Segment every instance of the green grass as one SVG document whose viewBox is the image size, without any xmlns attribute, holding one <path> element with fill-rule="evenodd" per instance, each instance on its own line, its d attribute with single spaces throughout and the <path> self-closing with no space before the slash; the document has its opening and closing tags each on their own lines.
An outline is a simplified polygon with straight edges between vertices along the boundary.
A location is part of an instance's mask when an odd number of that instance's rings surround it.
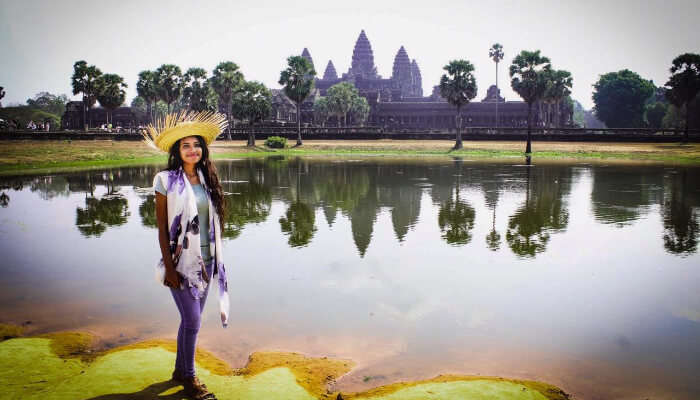
<svg viewBox="0 0 700 400">
<path fill-rule="evenodd" d="M 151 164 L 165 164 L 168 160 L 166 155 L 150 149 L 139 142 L 99 141 L 6 141 L 0 142 L 3 150 L 0 157 L 0 175 L 18 175 L 48 173 Z M 392 148 L 392 146 L 399 147 L 401 143 L 387 143 L 378 148 L 359 144 L 331 147 L 327 145 L 316 148 L 312 145 L 298 148 L 272 149 L 261 147 L 250 148 L 226 144 L 214 147 L 212 153 L 213 159 L 264 157 L 273 155 L 290 156 L 359 156 L 452 157 L 456 156 L 487 160 L 508 159 L 524 157 L 524 152 L 512 149 L 491 149 L 469 148 L 467 144 L 464 149 L 454 151 L 436 146 L 426 141 L 423 148 Z M 651 151 L 635 151 L 623 152 L 615 151 L 575 150 L 576 146 L 572 144 L 573 151 L 566 151 L 546 149 L 532 153 L 533 161 L 559 160 L 590 161 L 628 161 L 651 162 L 679 165 L 700 165 L 700 157 L 694 147 L 675 149 L 662 148 Z"/>
</svg>

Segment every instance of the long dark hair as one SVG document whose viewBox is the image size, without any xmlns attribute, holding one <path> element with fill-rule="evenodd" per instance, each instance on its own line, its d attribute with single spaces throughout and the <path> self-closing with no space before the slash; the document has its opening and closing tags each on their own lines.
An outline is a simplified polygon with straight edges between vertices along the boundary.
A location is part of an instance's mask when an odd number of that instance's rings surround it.
<svg viewBox="0 0 700 400">
<path fill-rule="evenodd" d="M 211 161 L 209 157 L 209 151 L 205 141 L 202 137 L 197 135 L 197 138 L 202 149 L 202 156 L 195 166 L 196 170 L 201 170 L 211 199 L 216 211 L 219 216 L 220 228 L 223 231 L 225 216 L 225 200 L 222 187 L 220 183 L 215 165 Z M 183 166 L 183 161 L 180 154 L 180 139 L 171 146 L 169 153 L 167 170 L 176 170 Z"/>
</svg>

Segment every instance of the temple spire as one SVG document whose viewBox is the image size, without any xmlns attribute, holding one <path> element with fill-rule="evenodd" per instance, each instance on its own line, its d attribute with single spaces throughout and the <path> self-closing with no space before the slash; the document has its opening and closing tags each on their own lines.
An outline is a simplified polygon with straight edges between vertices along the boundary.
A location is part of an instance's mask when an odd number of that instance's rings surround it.
<svg viewBox="0 0 700 400">
<path fill-rule="evenodd" d="M 394 61 L 392 77 L 394 87 L 400 89 L 403 96 L 412 96 L 414 84 L 412 74 L 412 69 L 411 62 L 405 49 L 402 45 L 395 57 Z"/>
<path fill-rule="evenodd" d="M 331 60 L 329 60 L 323 76 L 324 81 L 325 80 L 337 80 L 338 76 L 335 68 Z"/>
<path fill-rule="evenodd" d="M 411 64 L 411 68 L 413 83 L 413 97 L 421 97 L 423 96 L 421 72 L 415 59 L 413 59 Z"/>
<path fill-rule="evenodd" d="M 374 61 L 373 53 L 370 42 L 366 35 L 364 30 L 362 30 L 357 40 L 353 51 L 351 67 L 348 73 L 353 76 L 366 78 L 369 79 L 374 79 L 378 78 Z"/>
<path fill-rule="evenodd" d="M 302 52 L 301 56 L 309 61 L 314 69 L 315 69 L 314 65 L 313 60 L 308 49 L 306 48 L 304 48 Z"/>
</svg>

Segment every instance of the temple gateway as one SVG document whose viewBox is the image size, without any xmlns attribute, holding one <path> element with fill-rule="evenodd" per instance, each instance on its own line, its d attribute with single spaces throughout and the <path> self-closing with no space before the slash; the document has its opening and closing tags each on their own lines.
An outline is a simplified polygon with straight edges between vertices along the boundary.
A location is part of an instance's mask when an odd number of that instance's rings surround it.
<svg viewBox="0 0 700 400">
<path fill-rule="evenodd" d="M 355 44 L 349 70 L 339 77 L 332 60 L 328 61 L 322 78 L 315 80 L 315 90 L 302 105 L 302 123 L 315 126 L 312 108 L 313 104 L 318 98 L 326 95 L 326 91 L 332 86 L 341 82 L 350 82 L 357 88 L 361 96 L 366 98 L 370 106 L 370 113 L 366 124 L 391 130 L 451 130 L 455 129 L 455 108 L 440 96 L 438 85 L 434 86 L 430 96 L 423 96 L 421 71 L 416 60 L 410 58 L 406 49 L 401 45 L 394 59 L 391 77 L 387 79 L 377 74 L 372 48 L 366 33 L 362 30 Z M 488 88 L 486 97 L 479 102 L 471 102 L 463 108 L 464 126 L 490 127 L 494 126 L 511 127 L 527 126 L 527 104 L 522 101 L 507 101 L 500 95 L 500 91 L 494 84 Z M 273 90 L 273 119 L 277 122 L 296 122 L 294 104 L 284 95 L 282 90 Z M 573 109 L 563 103 L 558 113 L 550 112 L 551 118 L 547 123 L 548 126 L 557 127 L 572 126 Z M 544 126 L 543 104 L 535 104 L 533 108 L 533 126 Z M 313 64 L 317 70 L 309 50 L 305 47 L 301 55 Z"/>
</svg>

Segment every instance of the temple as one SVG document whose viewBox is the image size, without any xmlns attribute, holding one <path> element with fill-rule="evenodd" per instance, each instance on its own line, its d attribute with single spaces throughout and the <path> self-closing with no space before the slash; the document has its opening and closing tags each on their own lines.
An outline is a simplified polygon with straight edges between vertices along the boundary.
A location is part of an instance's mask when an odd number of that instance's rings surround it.
<svg viewBox="0 0 700 400">
<path fill-rule="evenodd" d="M 411 59 L 405 47 L 401 46 L 395 54 L 391 78 L 384 78 L 377 73 L 372 46 L 364 30 L 362 30 L 354 46 L 350 68 L 339 77 L 332 59 L 328 62 L 322 75 L 319 70 L 316 75 L 323 77 L 316 79 L 314 92 L 307 99 L 302 106 L 302 122 L 310 126 L 315 125 L 312 109 L 313 103 L 320 97 L 324 96 L 330 87 L 341 82 L 350 82 L 357 88 L 361 96 L 366 98 L 370 106 L 370 114 L 366 124 L 392 130 L 408 130 L 421 129 L 450 130 L 455 129 L 455 109 L 440 96 L 438 85 L 433 87 L 432 93 L 428 96 L 423 96 L 423 83 L 419 65 L 416 59 Z M 479 101 L 470 102 L 463 110 L 464 122 L 466 126 L 489 127 L 493 126 L 512 127 L 527 126 L 527 104 L 522 101 L 508 101 L 500 95 L 500 91 L 494 84 L 487 89 L 486 97 Z M 573 110 L 565 105 L 560 106 L 560 112 L 545 113 L 544 109 L 553 105 L 537 104 L 533 109 L 533 126 L 543 126 L 546 119 L 548 126 L 556 127 L 571 126 Z M 276 122 L 295 122 L 296 116 L 293 103 L 284 97 L 281 90 L 274 90 L 273 113 L 272 119 Z M 314 64 L 310 51 L 304 47 L 302 56 Z M 351 118 L 349 124 L 354 123 Z"/>
<path fill-rule="evenodd" d="M 452 131 L 456 128 L 454 108 L 441 97 L 438 85 L 432 87 L 432 92 L 424 97 L 422 76 L 419 64 L 415 58 L 411 59 L 405 46 L 400 46 L 394 58 L 391 77 L 385 79 L 377 73 L 372 46 L 363 29 L 357 39 L 353 50 L 349 69 L 340 76 L 332 60 L 328 61 L 322 74 L 316 65 L 308 48 L 304 48 L 301 55 L 313 65 L 316 72 L 315 88 L 301 106 L 301 122 L 306 126 L 321 126 L 314 120 L 313 103 L 325 95 L 329 88 L 341 82 L 351 82 L 362 96 L 366 98 L 370 107 L 370 112 L 365 125 L 376 127 L 389 131 Z M 487 88 L 486 96 L 480 101 L 471 101 L 462 111 L 464 127 L 527 127 L 527 104 L 522 101 L 508 101 L 500 95 L 500 91 L 494 84 Z M 541 102 L 533 105 L 533 127 L 568 127 L 573 125 L 573 107 L 564 102 L 557 109 L 554 104 Z M 272 114 L 263 122 L 269 126 L 296 124 L 296 105 L 279 89 L 272 89 Z M 148 118 L 144 113 L 125 107 L 121 107 L 114 112 L 114 124 L 122 126 L 146 125 Z M 64 129 L 81 129 L 83 124 L 82 102 L 69 102 L 62 123 Z M 106 121 L 106 113 L 99 106 L 89 110 L 88 116 L 91 127 Z M 339 121 L 333 117 L 326 122 L 324 126 L 338 126 Z M 357 125 L 352 115 L 348 115 L 348 126 Z"/>
</svg>

